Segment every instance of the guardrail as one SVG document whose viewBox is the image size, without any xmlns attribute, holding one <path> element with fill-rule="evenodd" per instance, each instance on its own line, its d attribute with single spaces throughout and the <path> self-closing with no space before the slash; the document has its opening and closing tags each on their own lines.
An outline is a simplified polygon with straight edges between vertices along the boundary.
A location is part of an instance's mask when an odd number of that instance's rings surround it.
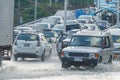
<svg viewBox="0 0 120 80">
<path fill-rule="evenodd" d="M 36 24 L 34 23 L 40 22 L 44 19 L 46 19 L 50 16 L 42 18 L 41 18 L 37 20 L 32 21 L 21 25 L 15 26 L 18 27 L 22 27 L 32 24 Z"/>
</svg>

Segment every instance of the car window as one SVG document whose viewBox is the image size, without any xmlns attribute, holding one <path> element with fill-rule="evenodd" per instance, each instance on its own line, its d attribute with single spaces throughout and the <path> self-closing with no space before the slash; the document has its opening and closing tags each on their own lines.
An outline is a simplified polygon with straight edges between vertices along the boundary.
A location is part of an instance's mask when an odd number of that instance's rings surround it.
<svg viewBox="0 0 120 80">
<path fill-rule="evenodd" d="M 114 43 L 120 43 L 120 36 L 118 35 L 112 35 L 112 39 Z"/>
<path fill-rule="evenodd" d="M 26 40 L 33 41 L 39 40 L 39 39 L 38 35 L 34 34 L 20 34 L 17 39 L 18 40 L 24 40 L 28 41 Z"/>
<path fill-rule="evenodd" d="M 73 37 L 72 38 L 70 44 L 70 45 L 75 46 L 88 46 L 97 47 L 101 47 L 101 45 L 102 37 L 92 36 L 75 36 Z"/>
<path fill-rule="evenodd" d="M 104 37 L 102 41 L 102 47 L 106 48 L 110 47 L 110 42 L 109 37 Z"/>
<path fill-rule="evenodd" d="M 62 42 L 67 36 L 68 35 L 61 35 L 58 41 L 58 42 Z"/>
<path fill-rule="evenodd" d="M 80 25 L 78 24 L 74 24 L 72 25 L 67 25 L 66 27 L 66 31 L 69 31 L 73 29 L 80 29 Z"/>
<path fill-rule="evenodd" d="M 41 41 L 46 42 L 47 42 L 46 38 L 42 35 L 41 36 Z"/>
</svg>

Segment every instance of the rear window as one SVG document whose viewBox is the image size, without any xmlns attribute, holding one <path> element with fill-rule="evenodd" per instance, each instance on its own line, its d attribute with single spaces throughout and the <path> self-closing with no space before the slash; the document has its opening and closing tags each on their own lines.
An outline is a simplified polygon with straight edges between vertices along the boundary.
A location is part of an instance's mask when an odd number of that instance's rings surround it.
<svg viewBox="0 0 120 80">
<path fill-rule="evenodd" d="M 17 39 L 18 40 L 23 40 L 30 41 L 34 41 L 39 40 L 39 36 L 35 34 L 20 34 Z"/>
<path fill-rule="evenodd" d="M 66 31 L 69 31 L 73 29 L 80 29 L 80 25 L 78 24 L 74 24 L 72 25 L 67 25 L 66 27 Z"/>
</svg>

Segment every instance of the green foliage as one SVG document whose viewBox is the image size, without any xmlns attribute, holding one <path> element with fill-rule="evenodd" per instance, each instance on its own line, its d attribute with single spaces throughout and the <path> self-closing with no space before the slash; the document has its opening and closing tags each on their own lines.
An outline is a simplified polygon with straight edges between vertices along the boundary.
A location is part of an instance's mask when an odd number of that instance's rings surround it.
<svg viewBox="0 0 120 80">
<path fill-rule="evenodd" d="M 15 19 L 14 17 L 15 21 L 14 19 L 15 24 L 13 25 L 17 26 L 15 25 L 20 25 L 20 23 L 17 21 L 19 21 L 19 17 L 21 17 L 22 15 L 23 19 L 23 23 L 21 24 L 26 23 L 34 20 L 34 1 L 36 0 L 15 0 Z M 52 15 L 54 15 L 55 12 L 59 9 L 64 9 L 64 0 L 58 0 L 57 4 L 55 1 L 56 0 L 52 0 L 52 6 L 49 6 L 49 1 L 51 0 L 37 0 L 38 2 L 37 7 L 38 5 L 37 10 L 37 19 L 45 17 Z M 76 7 L 77 5 L 80 9 L 82 7 L 80 6 L 85 7 L 85 5 L 87 6 L 93 3 L 94 0 L 69 0 L 69 5 L 71 6 L 67 6 L 71 8 L 68 9 L 73 9 L 72 7 Z M 17 2 L 20 1 L 20 3 Z"/>
</svg>

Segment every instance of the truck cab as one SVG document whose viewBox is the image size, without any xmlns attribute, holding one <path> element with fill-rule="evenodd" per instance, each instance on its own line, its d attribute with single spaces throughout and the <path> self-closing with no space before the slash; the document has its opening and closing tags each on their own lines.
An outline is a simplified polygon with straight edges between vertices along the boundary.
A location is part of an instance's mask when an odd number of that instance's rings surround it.
<svg viewBox="0 0 120 80">
<path fill-rule="evenodd" d="M 80 31 L 76 33 L 72 35 L 72 36 L 69 46 L 63 49 L 61 53 L 62 68 L 68 68 L 72 66 L 78 67 L 79 66 L 89 66 L 93 67 L 97 66 L 98 63 L 112 63 L 112 59 L 114 54 L 113 46 L 112 37 L 111 39 L 111 34 L 106 32 L 98 31 Z"/>
</svg>

